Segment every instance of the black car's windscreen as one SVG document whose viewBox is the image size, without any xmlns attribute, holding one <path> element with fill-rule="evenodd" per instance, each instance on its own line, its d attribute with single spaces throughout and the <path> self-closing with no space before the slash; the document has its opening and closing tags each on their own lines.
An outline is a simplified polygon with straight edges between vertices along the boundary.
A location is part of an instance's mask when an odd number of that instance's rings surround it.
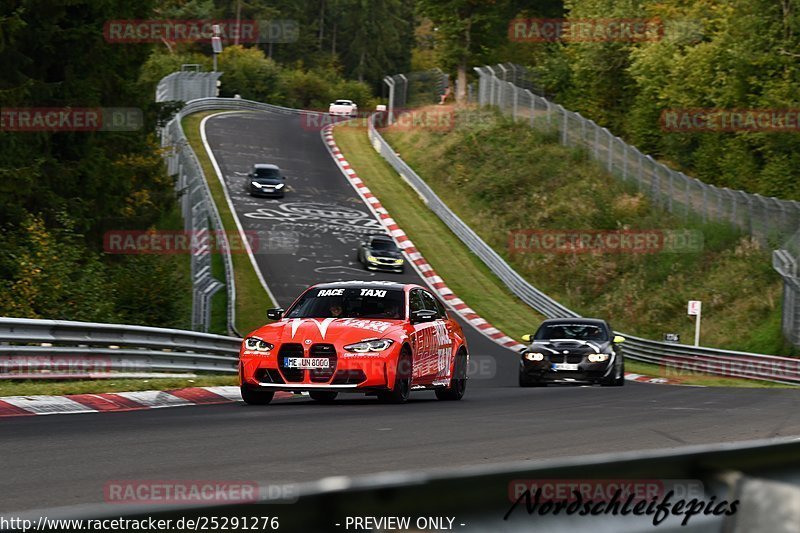
<svg viewBox="0 0 800 533">
<path fill-rule="evenodd" d="M 286 318 L 364 318 L 387 319 L 405 319 L 405 299 L 403 290 L 376 288 L 371 287 L 365 288 L 317 288 L 307 291 L 285 315 Z"/>
<path fill-rule="evenodd" d="M 395 243 L 391 241 L 380 239 L 374 239 L 371 243 L 371 248 L 375 250 L 384 251 L 399 251 L 399 249 Z"/>
<path fill-rule="evenodd" d="M 255 170 L 255 178 L 280 178 L 280 171 L 277 169 L 264 168 L 260 168 Z"/>
<path fill-rule="evenodd" d="M 609 340 L 604 328 L 596 325 L 588 324 L 547 324 L 540 327 L 533 338 L 536 340 L 557 340 L 570 339 L 589 341 L 597 341 L 601 342 Z"/>
</svg>

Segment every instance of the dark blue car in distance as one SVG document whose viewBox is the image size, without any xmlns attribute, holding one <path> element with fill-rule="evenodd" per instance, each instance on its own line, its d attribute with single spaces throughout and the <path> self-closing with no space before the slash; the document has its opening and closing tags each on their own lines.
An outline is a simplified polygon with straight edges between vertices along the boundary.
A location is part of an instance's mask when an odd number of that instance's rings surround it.
<svg viewBox="0 0 800 533">
<path fill-rule="evenodd" d="M 254 196 L 274 197 L 279 198 L 284 197 L 286 188 L 285 177 L 278 166 L 271 164 L 255 164 L 252 171 L 247 176 L 249 193 Z"/>
</svg>

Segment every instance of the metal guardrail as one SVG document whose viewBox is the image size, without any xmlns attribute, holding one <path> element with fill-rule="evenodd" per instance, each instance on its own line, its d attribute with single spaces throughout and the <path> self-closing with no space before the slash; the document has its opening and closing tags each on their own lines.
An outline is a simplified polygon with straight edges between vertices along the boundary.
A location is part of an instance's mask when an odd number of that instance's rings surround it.
<svg viewBox="0 0 800 533">
<path fill-rule="evenodd" d="M 626 338 L 625 355 L 632 359 L 661 365 L 676 375 L 684 375 L 688 373 L 704 373 L 800 385 L 800 360 L 791 358 L 668 343 L 650 340 L 619 332 Z M 375 128 L 373 120 L 368 122 L 368 134 L 372 145 L 400 175 L 403 179 L 413 187 L 428 206 L 444 223 L 514 294 L 531 307 L 548 318 L 575 317 L 579 314 L 556 301 L 535 287 L 521 276 L 446 205 L 431 188 L 409 165 L 403 161 Z"/>
<path fill-rule="evenodd" d="M 557 131 L 562 145 L 584 148 L 589 156 L 604 165 L 609 173 L 637 185 L 639 191 L 651 197 L 656 205 L 687 219 L 691 216 L 728 223 L 766 243 L 768 238 L 783 239 L 793 234 L 774 255 L 773 267 L 784 278 L 782 329 L 785 339 L 800 348 L 800 292 L 797 265 L 800 259 L 800 202 L 763 196 L 711 185 L 676 171 L 646 155 L 595 123 L 541 96 L 543 90 L 534 83 L 525 67 L 509 63 L 475 68 L 480 77 L 478 101 L 479 105 L 493 105 L 516 120 L 527 120 L 532 128 Z"/>
<path fill-rule="evenodd" d="M 800 229 L 782 245 L 780 250 L 773 250 L 773 268 L 783 277 L 783 287 L 782 330 L 785 338 L 795 346 L 800 347 L 800 265 Z"/>
<path fill-rule="evenodd" d="M 216 96 L 218 93 L 218 80 L 222 76 L 223 72 L 198 72 L 183 71 L 171 73 L 160 80 L 156 89 L 155 102 L 179 101 L 184 102 L 200 98 Z"/>
<path fill-rule="evenodd" d="M 241 338 L 174 329 L 116 324 L 36 319 L 0 318 L 0 378 L 14 378 L 18 373 L 33 374 L 29 370 L 46 370 L 39 375 L 45 378 L 54 371 L 74 377 L 102 372 L 147 372 L 192 371 L 236 373 Z"/>
<path fill-rule="evenodd" d="M 341 476 L 296 485 L 260 485 L 259 498 L 254 502 L 211 505 L 162 505 L 106 504 L 45 511 L 50 519 L 180 519 L 198 522 L 249 517 L 274 517 L 281 530 L 315 533 L 345 529 L 347 517 L 410 517 L 419 530 L 456 530 L 468 532 L 593 531 L 683 533 L 720 532 L 735 533 L 796 531 L 797 508 L 800 503 L 799 442 L 793 439 L 692 446 L 662 450 L 615 453 L 574 458 L 481 465 L 426 472 L 410 471 L 350 477 Z M 521 484 L 557 487 L 576 487 L 577 482 L 594 489 L 613 485 L 648 489 L 637 493 L 640 500 L 663 502 L 669 488 L 677 488 L 658 526 L 654 524 L 654 512 L 642 515 L 609 511 L 582 516 L 574 512 L 526 512 L 524 501 L 510 513 L 516 488 Z M 724 509 L 737 500 L 736 511 L 730 514 L 696 513 L 681 526 L 686 511 L 671 507 L 682 499 L 681 509 L 694 498 L 713 507 L 726 501 Z M 452 528 L 421 528 L 415 521 L 420 517 L 454 517 Z M 608 490 L 586 496 L 596 502 L 609 502 Z M 19 514 L 36 525 L 41 511 Z"/>
</svg>

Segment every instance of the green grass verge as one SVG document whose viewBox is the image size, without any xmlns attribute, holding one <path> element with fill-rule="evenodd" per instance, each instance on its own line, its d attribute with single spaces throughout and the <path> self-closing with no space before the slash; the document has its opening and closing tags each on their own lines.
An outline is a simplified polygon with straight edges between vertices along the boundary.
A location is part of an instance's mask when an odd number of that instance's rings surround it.
<svg viewBox="0 0 800 533">
<path fill-rule="evenodd" d="M 378 198 L 432 266 L 454 292 L 480 315 L 505 333 L 518 339 L 524 334 L 533 332 L 543 318 L 511 293 L 505 286 L 441 221 L 424 203 L 416 193 L 371 146 L 364 127 L 341 126 L 334 129 L 336 142 L 350 164 L 364 182 Z M 664 367 L 630 360 L 626 360 L 626 371 L 656 377 L 668 377 L 671 381 L 688 385 L 739 387 L 787 387 L 776 383 L 698 374 L 680 376 L 666 373 Z"/>
<path fill-rule="evenodd" d="M 140 379 L 103 379 L 99 380 L 41 381 L 26 380 L 16 381 L 0 381 L 0 397 L 7 396 L 56 395 L 138 391 L 149 390 L 166 390 L 190 387 L 237 385 L 237 375 L 203 375 L 192 378 L 162 378 Z"/>
<path fill-rule="evenodd" d="M 236 291 L 236 326 L 242 336 L 266 323 L 265 312 L 268 307 L 275 307 L 273 303 L 261 284 L 247 254 L 241 253 L 233 253 L 232 258 Z M 209 185 L 212 196 L 220 213 L 223 225 L 227 234 L 235 234 L 238 230 L 224 194 L 223 188 L 216 174 L 204 147 L 200 133 L 200 124 L 202 119 L 218 112 L 210 111 L 191 115 L 185 118 L 182 124 L 187 138 L 199 160 Z"/>
<path fill-rule="evenodd" d="M 347 127 L 335 128 L 335 140 L 349 162 L 436 271 L 456 294 L 478 313 L 504 332 L 517 338 L 524 334 L 533 332 L 543 317 L 511 293 L 489 270 L 478 258 L 474 256 L 434 213 L 428 209 L 416 193 L 371 147 L 364 127 Z"/>
<path fill-rule="evenodd" d="M 686 314 L 687 300 L 703 300 L 702 344 L 706 346 L 784 355 L 793 351 L 783 343 L 780 325 L 782 282 L 771 266 L 771 245 L 754 241 L 723 223 L 705 223 L 678 210 L 671 214 L 632 185 L 611 176 L 583 151 L 561 146 L 556 135 L 534 131 L 525 123 L 515 123 L 492 112 L 459 110 L 454 130 L 436 131 L 419 127 L 411 129 L 388 128 L 384 137 L 468 225 L 521 275 L 558 301 L 584 315 L 607 318 L 616 329 L 652 339 L 661 339 L 665 332 L 679 333 L 683 339 L 693 339 L 694 319 Z M 510 236 L 516 244 L 521 232 L 546 230 L 560 234 L 567 232 L 634 230 L 678 232 L 699 237 L 697 246 L 652 253 L 556 253 L 539 250 L 516 252 L 510 248 Z"/>
</svg>

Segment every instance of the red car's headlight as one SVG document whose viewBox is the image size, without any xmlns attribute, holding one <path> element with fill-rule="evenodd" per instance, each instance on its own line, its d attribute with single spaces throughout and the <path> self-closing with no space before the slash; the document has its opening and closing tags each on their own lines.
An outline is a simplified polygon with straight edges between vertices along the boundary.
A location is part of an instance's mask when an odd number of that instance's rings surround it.
<svg viewBox="0 0 800 533">
<path fill-rule="evenodd" d="M 390 339 L 380 339 L 378 340 L 362 341 L 362 342 L 349 345 L 344 347 L 345 350 L 357 353 L 376 352 L 387 350 L 392 345 L 394 341 Z"/>
<path fill-rule="evenodd" d="M 264 352 L 270 352 L 274 347 L 274 345 L 270 343 L 256 337 L 249 337 L 244 340 L 245 349 L 249 351 Z"/>
</svg>

